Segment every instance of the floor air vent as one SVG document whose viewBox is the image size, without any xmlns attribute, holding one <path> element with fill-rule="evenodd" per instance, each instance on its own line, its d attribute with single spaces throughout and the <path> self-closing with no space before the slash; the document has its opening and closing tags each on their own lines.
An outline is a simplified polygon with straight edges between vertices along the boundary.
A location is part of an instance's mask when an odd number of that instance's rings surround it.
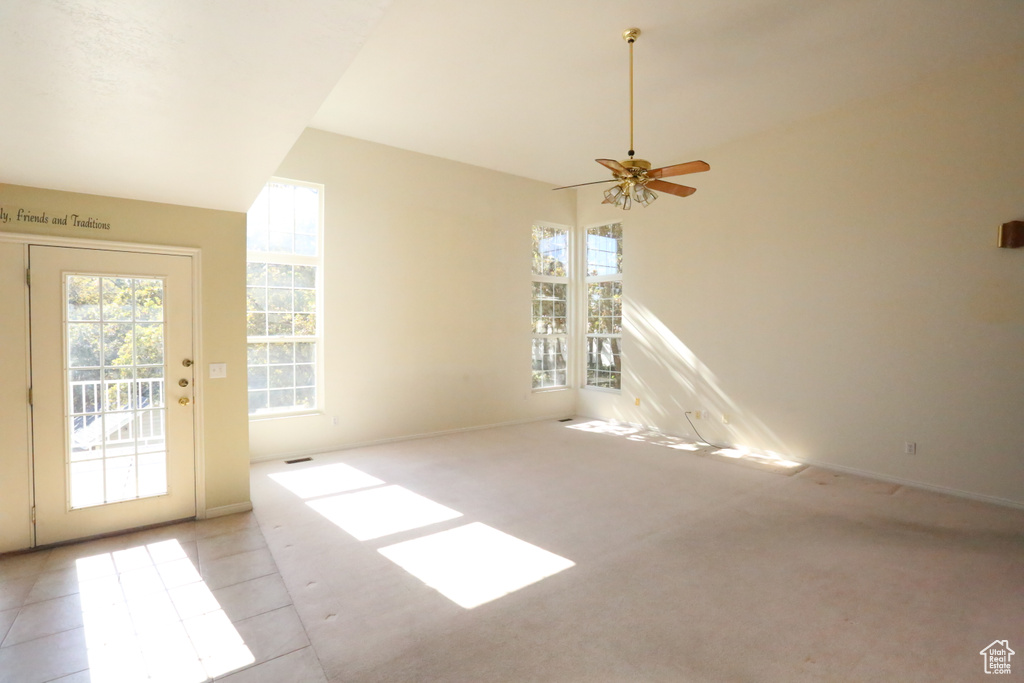
<svg viewBox="0 0 1024 683">
<path fill-rule="evenodd" d="M 562 422 L 568 422 L 573 420 L 573 418 L 563 418 L 565 419 L 560 419 L 557 421 Z"/>
<path fill-rule="evenodd" d="M 286 464 L 293 464 L 305 462 L 312 461 L 312 457 L 305 457 L 301 458 L 295 459 L 285 461 Z"/>
</svg>

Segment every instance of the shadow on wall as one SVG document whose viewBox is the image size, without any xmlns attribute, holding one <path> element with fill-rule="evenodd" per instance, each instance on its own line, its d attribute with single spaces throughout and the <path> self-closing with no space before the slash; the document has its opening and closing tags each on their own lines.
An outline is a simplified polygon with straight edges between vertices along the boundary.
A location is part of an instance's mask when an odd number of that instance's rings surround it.
<svg viewBox="0 0 1024 683">
<path fill-rule="evenodd" d="M 626 369 L 626 386 L 636 386 L 638 394 L 644 396 L 644 409 L 635 416 L 655 422 L 652 426 L 672 433 L 700 431 L 699 438 L 736 449 L 760 452 L 787 459 L 788 448 L 766 424 L 727 394 L 714 374 L 672 330 L 644 305 L 627 298 L 628 314 L 624 316 L 624 331 L 634 339 L 629 353 L 638 354 Z M 710 415 L 697 418 L 696 411 L 707 411 Z M 694 422 L 687 423 L 687 411 Z"/>
</svg>

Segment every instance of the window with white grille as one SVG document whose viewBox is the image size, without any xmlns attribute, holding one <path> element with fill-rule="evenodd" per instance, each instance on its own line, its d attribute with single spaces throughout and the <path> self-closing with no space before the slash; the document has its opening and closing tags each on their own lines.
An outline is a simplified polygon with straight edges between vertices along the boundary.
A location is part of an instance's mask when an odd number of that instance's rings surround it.
<svg viewBox="0 0 1024 683">
<path fill-rule="evenodd" d="M 570 231 L 568 227 L 543 224 L 537 224 L 532 227 L 533 257 L 532 308 L 532 385 L 534 389 L 560 388 L 568 386 L 569 312 Z"/>
<path fill-rule="evenodd" d="M 587 304 L 585 336 L 586 342 L 586 386 L 617 390 L 621 389 L 622 292 L 622 224 L 616 223 L 586 229 L 586 273 L 585 277 Z"/>
<path fill-rule="evenodd" d="M 322 339 L 322 248 L 323 187 L 314 184 L 274 179 L 266 185 L 247 215 L 247 315 L 249 414 L 255 416 L 315 410 L 319 406 Z"/>
</svg>

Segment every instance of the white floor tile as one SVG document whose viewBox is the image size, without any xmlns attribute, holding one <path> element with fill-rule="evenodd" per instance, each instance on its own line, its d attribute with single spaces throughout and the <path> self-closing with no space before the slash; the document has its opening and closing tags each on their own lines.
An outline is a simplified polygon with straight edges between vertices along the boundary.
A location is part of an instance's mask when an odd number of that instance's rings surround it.
<svg viewBox="0 0 1024 683">
<path fill-rule="evenodd" d="M 202 538 L 197 541 L 200 561 L 205 562 L 236 554 L 266 547 L 266 542 L 258 527 L 252 527 L 211 537 Z"/>
<path fill-rule="evenodd" d="M 0 582 L 0 611 L 23 606 L 36 580 L 36 576 L 29 576 L 10 579 Z"/>
<path fill-rule="evenodd" d="M 234 624 L 240 636 L 255 658 L 255 663 L 263 662 L 309 645 L 305 630 L 293 606 L 282 608 L 240 621 Z"/>
<path fill-rule="evenodd" d="M 72 595 L 32 604 L 23 607 L 3 642 L 3 646 L 7 647 L 43 636 L 50 635 L 78 628 L 83 625 L 82 605 L 78 595 Z"/>
<path fill-rule="evenodd" d="M 76 569 L 72 567 L 55 571 L 51 571 L 40 574 L 26 600 L 26 604 L 43 601 L 74 594 L 79 592 L 79 581 Z"/>
<path fill-rule="evenodd" d="M 292 600 L 280 575 L 276 573 L 213 591 L 213 596 L 231 619 L 235 622 L 292 604 Z"/>
<path fill-rule="evenodd" d="M 0 683 L 41 683 L 87 669 L 89 664 L 83 629 L 80 628 L 25 642 L 6 648 L 0 648 Z"/>
<path fill-rule="evenodd" d="M 276 572 L 277 568 L 269 551 L 264 548 L 229 556 L 206 562 L 200 562 L 200 573 L 209 588 L 214 590 Z"/>
</svg>

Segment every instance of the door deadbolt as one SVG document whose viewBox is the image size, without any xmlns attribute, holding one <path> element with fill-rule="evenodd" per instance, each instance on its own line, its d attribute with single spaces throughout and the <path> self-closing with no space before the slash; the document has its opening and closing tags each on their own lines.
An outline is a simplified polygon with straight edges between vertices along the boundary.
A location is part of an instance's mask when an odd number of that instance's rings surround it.
<svg viewBox="0 0 1024 683">
<path fill-rule="evenodd" d="M 191 367 L 193 365 L 193 361 L 189 359 L 186 359 L 182 361 L 182 365 L 187 368 L 187 367 Z"/>
<path fill-rule="evenodd" d="M 187 387 L 189 384 L 189 380 L 183 378 L 179 380 L 178 385 L 181 387 Z"/>
</svg>

